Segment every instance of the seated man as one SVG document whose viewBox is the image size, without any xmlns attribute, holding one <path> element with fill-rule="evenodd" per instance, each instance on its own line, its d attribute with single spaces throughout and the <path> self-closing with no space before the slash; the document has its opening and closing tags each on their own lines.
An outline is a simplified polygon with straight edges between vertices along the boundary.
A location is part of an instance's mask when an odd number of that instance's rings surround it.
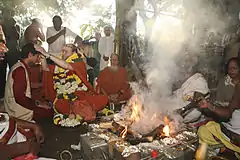
<svg viewBox="0 0 240 160">
<path fill-rule="evenodd" d="M 29 68 L 39 62 L 39 52 L 38 52 L 34 49 L 34 45 L 32 43 L 28 43 L 22 48 L 21 57 L 21 61 L 17 62 L 11 69 L 9 73 L 5 89 L 4 105 L 5 109 L 8 113 L 10 116 L 24 120 L 26 120 L 31 121 L 32 119 L 37 120 L 40 118 L 45 117 L 52 116 L 52 113 L 49 106 L 48 106 L 46 102 L 42 102 L 35 100 L 31 98 L 31 90 L 29 78 Z"/>
<path fill-rule="evenodd" d="M 35 48 L 39 51 L 46 57 L 53 61 L 57 65 L 47 65 L 45 58 L 42 59 L 43 81 L 43 85 L 45 97 L 54 102 L 54 108 L 57 113 L 68 115 L 70 117 L 79 115 L 83 117 L 85 121 L 94 120 L 96 117 L 96 112 L 102 110 L 106 105 L 108 101 L 106 96 L 96 94 L 92 86 L 87 80 L 87 74 L 85 62 L 79 56 L 76 52 L 76 47 L 72 44 L 68 44 L 63 47 L 62 52 L 59 58 L 49 54 L 41 47 L 36 45 Z"/>
<path fill-rule="evenodd" d="M 103 94 L 108 96 L 109 102 L 116 103 L 118 103 L 122 101 L 128 101 L 131 97 L 132 94 L 131 93 L 130 85 L 128 83 L 127 73 L 125 69 L 125 68 L 119 66 L 119 64 L 118 55 L 114 54 L 112 54 L 111 57 L 110 62 L 111 60 L 111 65 L 110 67 L 106 67 L 105 69 L 101 71 L 97 79 L 97 88 L 98 92 L 102 92 Z"/>
<path fill-rule="evenodd" d="M 200 127 L 198 131 L 199 138 L 201 143 L 206 143 L 209 145 L 216 145 L 221 143 L 227 148 L 237 153 L 240 153 L 240 100 L 240 84 L 239 82 L 236 86 L 235 91 L 233 95 L 233 97 L 228 107 L 217 107 L 212 104 L 206 100 L 204 98 L 199 104 L 201 109 L 202 108 L 206 108 L 208 109 L 220 117 L 227 119 L 230 119 L 230 121 L 226 123 L 226 122 L 217 123 L 213 121 L 211 121 L 205 125 Z"/>
<path fill-rule="evenodd" d="M 29 122 L 17 119 L 11 118 L 8 114 L 0 112 L 0 132 L 1 130 L 0 139 L 0 159 L 3 160 L 8 160 L 14 158 L 21 160 L 29 158 L 33 159 L 37 159 L 37 155 L 40 149 L 40 144 L 44 142 L 44 137 L 40 127 L 36 124 Z M 28 130 L 30 131 L 25 131 Z"/>
</svg>

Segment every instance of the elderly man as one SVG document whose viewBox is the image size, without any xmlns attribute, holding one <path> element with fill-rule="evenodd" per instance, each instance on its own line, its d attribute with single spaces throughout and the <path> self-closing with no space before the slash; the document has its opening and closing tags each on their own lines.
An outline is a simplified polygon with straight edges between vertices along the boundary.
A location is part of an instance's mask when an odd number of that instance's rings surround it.
<svg viewBox="0 0 240 160">
<path fill-rule="evenodd" d="M 35 46 L 37 50 L 41 52 L 45 57 L 53 61 L 57 65 L 47 65 L 45 59 L 42 59 L 42 63 L 43 75 L 44 80 L 45 97 L 54 102 L 54 106 L 55 112 L 60 113 L 65 115 L 69 115 L 69 118 L 74 116 L 79 116 L 83 117 L 85 121 L 95 120 L 96 116 L 96 113 L 101 110 L 106 106 L 108 97 L 96 94 L 92 86 L 87 80 L 87 76 L 86 65 L 82 58 L 76 52 L 76 47 L 72 44 L 68 44 L 63 47 L 61 56 L 59 58 L 47 53 L 44 49 L 39 46 Z"/>
<path fill-rule="evenodd" d="M 226 122 L 217 123 L 213 121 L 208 122 L 206 125 L 200 127 L 198 131 L 199 138 L 201 143 L 206 143 L 209 145 L 216 145 L 221 143 L 227 148 L 230 150 L 234 151 L 236 156 L 239 158 L 240 148 L 240 95 L 240 84 L 239 82 L 236 86 L 234 95 L 228 107 L 217 107 L 213 104 L 203 98 L 199 103 L 200 107 L 200 108 L 204 108 L 209 110 L 221 118 L 226 119 L 230 119 L 230 121 Z"/>
<path fill-rule="evenodd" d="M 39 62 L 39 52 L 35 51 L 34 44 L 30 43 L 27 43 L 22 49 L 21 56 L 21 61 L 20 61 L 14 65 L 9 73 L 5 89 L 4 104 L 5 109 L 8 113 L 10 116 L 24 120 L 26 120 L 31 121 L 32 119 L 37 120 L 43 117 L 53 116 L 52 115 L 50 108 L 45 102 L 42 102 L 32 99 L 31 94 L 31 90 L 29 78 L 29 69 L 37 63 Z"/>
<path fill-rule="evenodd" d="M 29 26 L 27 28 L 24 33 L 24 38 L 25 44 L 30 43 L 41 44 L 43 40 L 44 42 L 45 40 L 45 36 L 43 32 L 43 28 L 41 23 L 39 19 L 36 18 L 32 20 L 32 24 Z"/>
<path fill-rule="evenodd" d="M 130 87 L 128 83 L 128 76 L 126 71 L 125 68 L 119 66 L 119 64 L 118 55 L 114 54 L 112 54 L 111 57 L 110 62 L 111 60 L 111 65 L 110 67 L 106 67 L 105 69 L 101 71 L 97 79 L 97 88 L 98 92 L 102 92 L 104 94 L 108 96 L 109 102 L 116 103 L 118 103 L 122 101 L 126 101 L 130 99 L 131 95 L 131 91 Z"/>
<path fill-rule="evenodd" d="M 102 70 L 109 65 L 109 59 L 112 53 L 113 55 L 114 51 L 114 37 L 115 36 L 111 35 L 111 31 L 112 31 L 110 26 L 106 26 L 104 29 L 105 37 L 101 37 L 99 41 L 98 49 L 101 56 L 100 63 L 100 71 Z"/>
</svg>

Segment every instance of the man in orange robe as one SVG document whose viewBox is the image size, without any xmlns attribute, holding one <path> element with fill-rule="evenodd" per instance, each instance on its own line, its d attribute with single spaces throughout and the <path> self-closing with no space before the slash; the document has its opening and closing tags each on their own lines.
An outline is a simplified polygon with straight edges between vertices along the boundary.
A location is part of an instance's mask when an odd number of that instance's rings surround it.
<svg viewBox="0 0 240 160">
<path fill-rule="evenodd" d="M 118 55 L 114 54 L 112 54 L 111 57 L 110 62 L 111 60 L 111 65 L 110 67 L 106 67 L 105 69 L 101 71 L 97 79 L 97 91 L 102 93 L 108 96 L 109 102 L 115 103 L 116 104 L 121 102 L 122 101 L 128 101 L 131 97 L 132 94 L 131 91 L 128 81 L 128 77 L 125 68 L 119 66 L 119 62 Z"/>
<path fill-rule="evenodd" d="M 45 98 L 49 100 L 54 102 L 54 108 L 57 113 L 68 115 L 79 115 L 83 117 L 85 121 L 95 120 L 96 116 L 96 113 L 101 110 L 105 107 L 108 101 L 107 96 L 97 94 L 91 85 L 87 80 L 87 76 L 86 65 L 85 63 L 75 51 L 76 50 L 75 46 L 71 44 L 68 44 L 63 47 L 62 52 L 62 57 L 60 58 L 50 55 L 41 47 L 36 45 L 36 49 L 42 53 L 46 57 L 52 60 L 56 65 L 47 65 L 45 59 L 42 60 L 43 80 L 43 86 Z M 69 81 L 70 85 L 66 88 L 67 82 L 69 77 L 75 77 L 75 80 Z M 58 80 L 57 77 L 61 77 Z M 57 85 L 61 83 L 58 87 Z"/>
</svg>

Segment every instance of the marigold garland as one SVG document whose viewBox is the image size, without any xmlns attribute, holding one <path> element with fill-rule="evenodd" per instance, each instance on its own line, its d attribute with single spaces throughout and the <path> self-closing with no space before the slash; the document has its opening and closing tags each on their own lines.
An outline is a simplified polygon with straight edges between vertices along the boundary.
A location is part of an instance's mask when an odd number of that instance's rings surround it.
<svg viewBox="0 0 240 160">
<path fill-rule="evenodd" d="M 56 98 L 54 102 L 55 102 L 59 99 L 63 99 L 68 100 L 71 102 L 75 101 L 78 97 L 74 94 L 76 90 L 77 91 L 81 91 L 82 90 L 87 91 L 87 87 L 83 84 L 80 78 L 72 71 L 63 69 L 63 68 L 56 66 L 54 72 L 53 80 L 54 82 L 54 88 L 57 94 Z M 78 55 L 77 53 L 73 53 L 70 57 L 67 58 L 66 62 L 71 63 L 77 62 L 82 60 Z M 62 53 L 60 57 L 62 60 Z"/>
</svg>

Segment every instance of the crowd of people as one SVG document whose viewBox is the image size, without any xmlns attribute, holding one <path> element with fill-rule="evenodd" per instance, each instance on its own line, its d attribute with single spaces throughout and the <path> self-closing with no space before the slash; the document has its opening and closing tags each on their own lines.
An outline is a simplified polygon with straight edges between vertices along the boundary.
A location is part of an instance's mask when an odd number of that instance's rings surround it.
<svg viewBox="0 0 240 160">
<path fill-rule="evenodd" d="M 10 68 L 6 83 L 3 78 L 0 85 L 5 89 L 2 95 L 4 102 L 4 109 L 0 115 L 0 159 L 7 159 L 12 158 L 29 153 L 36 155 L 43 140 L 43 136 L 40 128 L 37 124 L 32 122 L 45 117 L 53 117 L 54 114 L 61 114 L 66 115 L 71 118 L 81 117 L 86 121 L 92 121 L 96 119 L 96 114 L 110 104 L 117 104 L 128 101 L 132 95 L 132 90 L 129 84 L 128 74 L 125 68 L 120 67 L 118 54 L 114 54 L 114 39 L 110 25 L 104 28 L 104 37 L 99 33 L 95 34 L 96 41 L 86 45 L 81 37 L 66 27 L 62 27 L 62 20 L 60 16 L 53 16 L 53 27 L 48 27 L 46 35 L 43 32 L 42 25 L 39 19 L 33 19 L 31 25 L 27 27 L 24 33 L 24 45 L 20 50 L 18 41 L 20 37 L 19 30 L 14 19 L 10 18 L 2 23 L 0 27 L 0 57 L 1 61 L 0 64 L 2 75 L 6 74 L 6 63 Z M 191 108 L 181 115 L 183 119 L 183 123 L 190 124 L 198 128 L 198 134 L 201 143 L 206 143 L 210 145 L 215 145 L 221 143 L 225 149 L 232 151 L 237 157 L 240 152 L 240 127 L 239 122 L 240 118 L 240 62 L 239 57 L 230 57 L 226 65 L 226 74 L 219 82 L 216 93 L 216 99 L 212 99 L 209 95 L 210 90 L 206 81 L 203 75 L 192 70 L 185 71 L 184 80 L 177 90 L 173 92 L 172 98 L 178 100 L 180 109 L 193 102 L 197 107 Z M 45 39 L 48 44 L 47 52 L 41 45 Z M 24 129 L 29 129 L 32 133 L 29 139 Z M 66 43 L 66 37 L 72 37 L 73 43 Z M 89 53 L 89 46 L 94 49 L 94 53 Z M 12 138 L 16 136 L 19 137 L 25 137 L 24 140 L 20 138 Z M 19 134 L 20 130 L 24 131 Z"/>
<path fill-rule="evenodd" d="M 39 134 L 43 134 L 38 125 L 31 121 L 37 122 L 41 119 L 47 117 L 52 117 L 56 114 L 66 115 L 70 118 L 80 117 L 86 121 L 90 121 L 95 120 L 97 112 L 107 107 L 110 103 L 117 104 L 123 101 L 128 101 L 131 96 L 131 90 L 128 83 L 127 71 L 119 65 L 118 55 L 114 54 L 114 38 L 111 26 L 106 26 L 104 29 L 105 36 L 101 38 L 101 34 L 97 32 L 94 37 L 96 41 L 89 43 L 84 42 L 82 38 L 66 27 L 62 27 L 62 20 L 60 16 L 53 16 L 53 27 L 48 27 L 45 35 L 43 31 L 42 25 L 39 19 L 33 19 L 31 24 L 27 27 L 24 33 L 24 42 L 23 47 L 19 48 L 19 42 L 14 45 L 7 45 L 12 41 L 18 42 L 21 35 L 17 31 L 16 23 L 12 17 L 10 19 L 14 21 L 11 25 L 11 32 L 8 24 L 3 21 L 0 28 L 1 42 L 1 71 L 6 74 L 6 63 L 10 69 L 6 81 L 2 80 L 3 84 L 1 89 L 5 88 L 4 93 L 1 97 L 4 103 L 1 112 L 7 112 L 0 115 L 1 131 L 16 128 L 12 131 L 0 135 L 1 143 L 0 142 L 1 151 L 0 157 L 3 159 L 13 158 L 28 153 L 37 154 L 40 145 L 44 139 L 39 140 Z M 25 139 L 18 138 L 12 139 L 13 135 L 19 127 L 25 129 L 29 129 L 34 133 L 30 140 L 25 133 L 20 134 L 25 135 Z M 7 151 L 13 148 L 17 148 L 23 146 L 20 152 L 2 152 Z M 48 44 L 48 52 L 41 45 L 45 40 Z M 70 37 L 74 40 L 71 44 L 65 40 Z M 5 123 L 7 119 L 10 123 Z M 36 138 L 33 142 L 32 137 Z M 14 136 L 19 137 L 18 134 Z"/>
</svg>

